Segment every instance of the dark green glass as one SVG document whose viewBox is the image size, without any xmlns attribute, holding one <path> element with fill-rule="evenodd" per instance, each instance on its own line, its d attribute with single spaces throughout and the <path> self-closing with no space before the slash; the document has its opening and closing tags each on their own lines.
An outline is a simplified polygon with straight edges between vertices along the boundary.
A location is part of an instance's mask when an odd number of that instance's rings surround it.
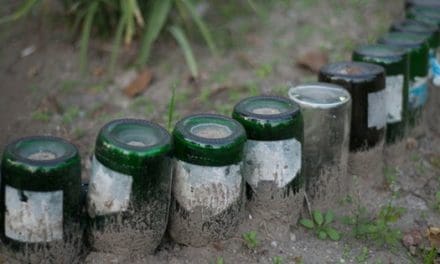
<svg viewBox="0 0 440 264">
<path fill-rule="evenodd" d="M 405 8 L 408 9 L 413 7 L 422 8 L 429 8 L 434 9 L 440 11 L 440 1 L 436 0 L 406 0 L 405 3 Z"/>
<path fill-rule="evenodd" d="M 433 8 L 419 7 L 414 7 L 408 10 L 407 9 L 406 17 L 412 19 L 426 23 L 431 24 L 436 24 L 434 25 L 440 26 L 440 10 L 432 9 Z"/>
<path fill-rule="evenodd" d="M 410 63 L 409 70 L 409 86 L 408 123 L 410 126 L 414 126 L 420 122 L 423 108 L 423 105 L 426 103 L 428 90 L 427 85 L 427 80 L 429 68 L 429 46 L 427 42 L 427 39 L 415 34 L 403 32 L 392 32 L 379 39 L 379 43 L 385 44 L 407 49 L 409 52 L 409 59 Z"/>
<path fill-rule="evenodd" d="M 386 124 L 385 83 L 385 71 L 383 67 L 375 64 L 359 62 L 339 62 L 328 64 L 320 69 L 318 81 L 337 84 L 348 90 L 352 98 L 351 132 L 350 139 L 350 151 L 354 152 L 359 151 L 364 151 L 379 145 L 385 138 Z M 375 99 L 370 102 L 370 97 Z M 378 112 L 372 109 L 380 109 Z M 376 113 L 370 115 L 370 111 Z"/>
<path fill-rule="evenodd" d="M 275 145 L 279 146 L 288 139 L 295 139 L 300 145 L 300 150 L 303 143 L 303 119 L 298 104 L 287 98 L 276 96 L 255 96 L 244 99 L 235 105 L 232 115 L 233 118 L 242 124 L 246 131 L 248 140 L 248 150 L 253 146 L 253 148 L 258 148 L 253 145 L 263 144 L 258 142 L 267 142 L 266 148 L 278 149 Z M 296 174 L 294 178 L 283 190 L 283 197 L 286 198 L 291 194 L 295 194 L 303 185 L 303 179 L 301 168 Z M 255 190 L 257 198 L 260 191 L 256 185 L 252 188 L 247 188 L 247 193 L 248 199 L 251 199 Z M 272 197 L 275 196 L 276 188 L 271 188 L 272 192 Z M 248 165 L 244 163 L 244 170 L 247 170 Z M 250 160 L 251 164 L 259 161 L 257 160 Z M 263 192 L 259 194 L 263 197 Z M 258 175 L 251 175 L 250 177 L 254 176 Z"/>
<path fill-rule="evenodd" d="M 101 130 L 98 135 L 95 146 L 95 155 L 99 162 L 113 170 L 122 173 L 135 176 L 137 175 L 144 176 L 143 167 L 151 160 L 168 154 L 171 150 L 170 136 L 166 130 L 156 124 L 144 120 L 130 119 L 119 119 L 111 122 L 105 125 Z M 133 144 L 126 144 L 128 143 L 133 142 Z"/>
<path fill-rule="evenodd" d="M 440 40 L 440 36 L 438 30 L 438 26 L 416 20 L 406 19 L 407 20 L 400 21 L 392 24 L 391 31 L 402 32 L 407 32 L 419 35 L 422 37 L 427 37 L 429 46 L 431 49 L 435 49 L 439 46 Z"/>
<path fill-rule="evenodd" d="M 377 44 L 375 45 L 367 45 L 361 46 L 355 49 L 352 55 L 353 61 L 358 61 L 372 63 L 380 65 L 385 69 L 387 79 L 386 84 L 388 86 L 395 85 L 396 81 L 400 83 L 402 92 L 401 97 L 402 97 L 400 118 L 391 116 L 389 110 L 388 115 L 386 138 L 386 143 L 393 143 L 398 140 L 401 140 L 405 135 L 408 103 L 409 67 L 409 54 L 407 50 L 401 48 L 390 46 Z M 387 105 L 393 104 L 393 98 L 387 98 Z M 396 87 L 386 87 L 388 90 Z"/>
<path fill-rule="evenodd" d="M 255 96 L 243 100 L 234 107 L 232 117 L 243 125 L 246 131 L 248 139 L 265 141 L 280 140 L 301 136 L 297 132 L 302 130 L 302 118 L 299 107 L 296 103 L 286 98 L 271 96 Z"/>
<path fill-rule="evenodd" d="M 173 132 L 174 156 L 178 159 L 193 164 L 211 166 L 222 166 L 236 164 L 242 161 L 243 153 L 243 148 L 246 141 L 246 134 L 244 129 L 240 123 L 230 118 L 224 116 L 212 114 L 198 114 L 184 118 L 177 123 Z"/>
<path fill-rule="evenodd" d="M 145 120 L 135 119 L 120 119 L 109 122 L 101 129 L 97 137 L 95 148 L 95 157 L 87 197 L 87 202 L 89 217 L 89 241 L 97 251 L 118 252 L 118 248 L 125 248 L 133 254 L 151 253 L 157 248 L 165 231 L 171 196 L 171 185 L 172 173 L 171 154 L 172 148 L 170 135 L 165 129 L 154 123 Z M 134 239 L 126 245 L 118 244 L 119 240 L 129 241 L 125 239 Z M 131 238 L 127 238 L 127 233 L 136 231 Z M 102 234 L 108 234 L 107 238 L 102 238 Z"/>
<path fill-rule="evenodd" d="M 24 249 L 31 245 L 44 244 L 47 242 L 31 242 L 21 241 L 8 237 L 5 233 L 6 188 L 12 188 L 21 192 L 21 202 L 27 202 L 29 198 L 26 196 L 25 192 L 37 193 L 41 196 L 55 192 L 63 192 L 60 198 L 62 205 L 62 215 L 63 239 L 72 237 L 72 232 L 79 232 L 78 228 L 80 219 L 80 196 L 81 170 L 80 159 L 77 148 L 68 142 L 60 138 L 47 136 L 33 136 L 20 139 L 7 145 L 3 154 L 1 169 L 0 222 L 0 229 L 2 241 L 16 249 Z M 48 208 L 49 212 L 52 208 Z"/>
</svg>

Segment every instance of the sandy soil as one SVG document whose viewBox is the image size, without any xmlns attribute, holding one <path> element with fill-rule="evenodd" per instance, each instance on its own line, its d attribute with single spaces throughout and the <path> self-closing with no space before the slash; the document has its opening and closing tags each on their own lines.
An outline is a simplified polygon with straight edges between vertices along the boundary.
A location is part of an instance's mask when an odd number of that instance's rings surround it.
<svg viewBox="0 0 440 264">
<path fill-rule="evenodd" d="M 92 40 L 89 58 L 89 70 L 85 78 L 78 74 L 78 44 L 55 15 L 32 17 L 12 25 L 0 26 L 0 78 L 2 85 L 0 100 L 0 150 L 10 141 L 19 137 L 36 134 L 50 134 L 64 137 L 78 146 L 83 159 L 83 178 L 88 180 L 95 137 L 103 124 L 117 117 L 139 117 L 166 124 L 166 111 L 172 83 L 177 82 L 175 121 L 187 114 L 201 112 L 217 112 L 230 115 L 233 105 L 245 96 L 256 93 L 287 94 L 288 84 L 297 84 L 316 80 L 316 74 L 295 67 L 295 60 L 306 50 L 319 50 L 328 53 L 331 61 L 350 58 L 350 51 L 355 45 L 373 40 L 388 27 L 390 21 L 401 13 L 402 1 L 346 1 L 342 0 L 322 1 L 301 1 L 276 4 L 264 19 L 249 11 L 240 16 L 221 20 L 216 15 L 212 15 L 213 32 L 221 37 L 222 56 L 213 58 L 203 45 L 193 44 L 201 71 L 198 81 L 191 80 L 181 52 L 171 40 L 165 37 L 157 44 L 149 66 L 155 77 L 148 90 L 137 98 L 131 99 L 124 96 L 120 90 L 137 74 L 128 67 L 135 56 L 136 45 L 124 49 L 116 73 L 109 79 L 106 67 L 109 56 L 109 45 L 99 40 Z M 342 241 L 317 240 L 315 234 L 295 225 L 294 221 L 263 220 L 254 217 L 247 212 L 234 238 L 223 242 L 213 243 L 201 248 L 182 246 L 174 243 L 166 236 L 155 254 L 138 260 L 130 259 L 128 255 L 91 252 L 81 260 L 90 263 L 214 263 L 221 256 L 225 263 L 272 263 L 274 256 L 280 256 L 287 263 L 420 263 L 421 259 L 410 256 L 407 249 L 400 245 L 393 249 L 376 245 L 370 241 L 357 240 L 352 236 L 350 227 L 343 224 L 340 218 L 355 211 L 356 203 L 341 202 L 330 206 L 338 215 L 335 227 L 343 233 Z M 434 93 L 427 112 L 423 131 L 394 146 L 386 147 L 384 155 L 385 167 L 396 171 L 392 182 L 371 185 L 370 178 L 354 177 L 354 198 L 367 208 L 371 215 L 376 214 L 381 206 L 390 203 L 407 209 L 396 225 L 403 233 L 415 229 L 424 233 L 428 226 L 440 226 L 440 213 L 433 208 L 435 193 L 440 190 L 440 123 L 432 121 L 438 119 L 439 93 Z M 252 230 L 256 231 L 259 245 L 251 250 L 246 247 L 241 234 Z M 34 47 L 36 52 L 22 58 L 21 52 L 29 47 Z M 0 12 L 8 12 L 8 6 Z"/>
</svg>

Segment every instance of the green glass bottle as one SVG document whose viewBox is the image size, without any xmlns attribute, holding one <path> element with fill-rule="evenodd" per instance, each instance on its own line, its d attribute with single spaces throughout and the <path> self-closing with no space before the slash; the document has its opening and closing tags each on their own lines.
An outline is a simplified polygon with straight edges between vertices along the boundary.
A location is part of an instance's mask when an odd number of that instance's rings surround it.
<svg viewBox="0 0 440 264">
<path fill-rule="evenodd" d="M 197 247 L 203 246 L 210 242 L 229 238 L 235 235 L 242 216 L 244 202 L 243 198 L 244 190 L 244 185 L 241 172 L 243 155 L 243 148 L 246 141 L 246 134 L 241 124 L 234 120 L 225 116 L 209 114 L 199 114 L 186 117 L 177 123 L 173 132 L 174 156 L 173 201 L 171 206 L 169 230 L 170 235 L 176 242 Z"/>
<path fill-rule="evenodd" d="M 77 148 L 68 142 L 60 138 L 47 136 L 33 136 L 20 139 L 7 145 L 4 151 L 1 166 L 0 225 L 1 239 L 7 247 L 7 252 L 0 252 L 14 259 L 24 263 L 42 263 L 49 257 L 57 263 L 74 263 L 78 258 L 80 252 L 82 239 L 79 225 L 80 221 L 80 200 L 81 166 Z"/>
<path fill-rule="evenodd" d="M 244 153 L 243 176 L 247 183 L 248 208 L 253 216 L 257 215 L 279 220 L 285 219 L 296 222 L 301 212 L 303 201 L 303 181 L 302 170 L 303 120 L 299 106 L 294 102 L 286 98 L 273 96 L 257 96 L 247 98 L 239 102 L 234 108 L 232 117 L 243 125 L 246 131 L 248 139 L 246 143 Z"/>
<path fill-rule="evenodd" d="M 168 132 L 158 125 L 148 121 L 137 119 L 120 119 L 109 122 L 102 128 L 97 136 L 87 199 L 87 209 L 89 216 L 88 238 L 93 249 L 98 251 L 118 253 L 125 251 L 134 256 L 140 256 L 145 253 L 152 253 L 160 243 L 166 229 L 170 202 L 172 170 L 170 154 L 171 154 L 171 138 Z"/>
<path fill-rule="evenodd" d="M 440 2 L 437 0 L 406 0 L 405 3 L 405 8 L 408 9 L 414 7 L 421 7 L 435 9 L 440 11 Z"/>
<path fill-rule="evenodd" d="M 414 126 L 420 122 L 424 105 L 426 102 L 428 95 L 427 81 L 428 75 L 429 45 L 428 47 L 427 39 L 416 34 L 401 32 L 391 32 L 379 39 L 378 43 L 404 48 L 409 51 L 409 59 L 410 63 L 409 70 L 409 89 L 408 108 L 409 112 L 408 117 L 408 122 L 410 126 Z"/>
<path fill-rule="evenodd" d="M 359 61 L 372 63 L 380 65 L 385 69 L 386 75 L 386 90 L 387 120 L 386 143 L 393 143 L 400 140 L 405 136 L 407 115 L 408 101 L 409 64 L 409 54 L 407 50 L 398 47 L 376 44 L 374 45 L 365 45 L 357 47 L 353 52 L 352 57 L 353 61 Z"/>
<path fill-rule="evenodd" d="M 383 67 L 375 64 L 359 62 L 338 62 L 323 66 L 320 70 L 319 75 L 319 81 L 337 84 L 348 90 L 352 98 L 351 132 L 350 141 L 350 152 L 365 151 L 374 147 L 381 147 L 385 138 L 387 115 L 385 91 L 385 71 Z"/>
</svg>

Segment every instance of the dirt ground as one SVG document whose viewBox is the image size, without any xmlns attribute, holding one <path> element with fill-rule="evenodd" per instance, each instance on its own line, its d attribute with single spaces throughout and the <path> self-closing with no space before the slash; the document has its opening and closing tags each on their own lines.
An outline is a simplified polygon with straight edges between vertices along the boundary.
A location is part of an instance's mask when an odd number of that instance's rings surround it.
<svg viewBox="0 0 440 264">
<path fill-rule="evenodd" d="M 225 4 L 218 10 L 209 5 L 205 16 L 222 51 L 220 56 L 214 58 L 203 44 L 192 43 L 200 70 L 200 77 L 196 80 L 190 78 L 182 53 L 171 38 L 164 36 L 155 46 L 148 68 L 154 75 L 154 80 L 145 92 L 134 98 L 127 98 L 121 91 L 138 73 L 129 66 L 136 56 L 136 43 L 123 49 L 116 73 L 110 76 L 107 70 L 111 45 L 99 39 L 91 40 L 86 77 L 79 74 L 78 38 L 72 37 L 58 14 L 47 13 L 43 16 L 34 15 L 16 23 L 0 26 L 0 78 L 2 87 L 0 97 L 0 149 L 15 138 L 37 134 L 49 134 L 64 137 L 78 146 L 82 157 L 83 179 L 88 180 L 95 137 L 102 125 L 115 118 L 122 117 L 144 118 L 167 126 L 167 107 L 173 84 L 177 84 L 176 105 L 173 122 L 188 114 L 206 112 L 230 115 L 233 105 L 246 96 L 262 93 L 287 96 L 288 86 L 316 80 L 316 73 L 297 67 L 296 62 L 306 51 L 327 53 L 329 61 L 350 60 L 351 51 L 356 45 L 373 41 L 386 30 L 392 20 L 402 15 L 403 0 L 386 1 L 334 0 L 328 1 L 300 0 L 296 1 L 280 1 L 258 15 L 251 10 L 236 10 L 233 3 Z M 182 246 L 169 241 L 167 237 L 154 255 L 135 261 L 124 256 L 92 252 L 82 260 L 88 263 L 218 263 L 219 258 L 223 258 L 225 263 L 273 263 L 273 259 L 278 256 L 286 263 L 423 263 L 419 253 L 414 256 L 400 243 L 396 247 L 381 246 L 369 241 L 356 239 L 351 233 L 351 227 L 343 223 L 343 216 L 355 213 L 359 205 L 364 206 L 372 217 L 378 213 L 380 207 L 389 203 L 407 210 L 393 226 L 403 233 L 416 230 L 424 235 L 427 227 L 440 227 L 440 208 L 436 208 L 435 194 L 440 190 L 440 123 L 429 121 L 438 118 L 438 96 L 431 100 L 422 128 L 400 143 L 386 148 L 384 155 L 385 173 L 372 178 L 353 175 L 355 185 L 349 201 L 334 204 L 331 208 L 337 215 L 334 227 L 343 233 L 341 241 L 319 240 L 314 233 L 296 225 L 293 221 L 280 223 L 275 219 L 268 221 L 253 218 L 247 212 L 235 238 L 200 248 Z M 241 235 L 250 230 L 256 231 L 259 244 L 255 249 L 247 248 Z M 0 14 L 9 13 L 13 5 L 5 4 Z M 366 163 L 375 166 L 374 162 L 367 163 L 375 157 L 366 153 Z M 24 49 L 35 50 L 29 55 L 23 56 Z"/>
</svg>

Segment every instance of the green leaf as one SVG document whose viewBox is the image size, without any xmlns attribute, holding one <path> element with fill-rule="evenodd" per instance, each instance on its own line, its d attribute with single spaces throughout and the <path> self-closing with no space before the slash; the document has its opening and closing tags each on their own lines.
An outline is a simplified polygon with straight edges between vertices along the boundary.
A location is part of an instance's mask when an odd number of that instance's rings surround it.
<svg viewBox="0 0 440 264">
<path fill-rule="evenodd" d="M 173 26 L 169 28 L 170 32 L 176 40 L 180 46 L 183 52 L 188 66 L 193 77 L 196 78 L 198 77 L 198 67 L 196 61 L 189 43 L 185 35 L 180 27 L 176 26 Z"/>
<path fill-rule="evenodd" d="M 327 233 L 325 231 L 321 230 L 319 231 L 318 232 L 318 238 L 322 240 L 325 240 L 327 237 Z"/>
<path fill-rule="evenodd" d="M 334 218 L 334 213 L 330 210 L 328 211 L 327 211 L 324 217 L 324 224 L 328 224 L 332 222 Z"/>
<path fill-rule="evenodd" d="M 306 228 L 311 229 L 315 228 L 314 227 L 314 225 L 313 221 L 312 221 L 309 219 L 301 219 L 300 222 L 300 224 Z"/>
<path fill-rule="evenodd" d="M 331 239 L 335 241 L 339 241 L 341 237 L 339 232 L 333 228 L 330 228 L 330 227 L 326 229 L 326 232 L 327 234 L 330 238 Z"/>
<path fill-rule="evenodd" d="M 145 17 L 147 18 L 146 25 L 143 32 L 139 56 L 136 63 L 139 68 L 145 65 L 149 57 L 152 45 L 157 38 L 163 27 L 165 23 L 171 9 L 172 0 L 162 0 L 160 1 L 151 1 L 152 5 L 148 13 Z"/>
<path fill-rule="evenodd" d="M 31 9 L 39 0 L 27 0 L 21 5 L 17 11 L 10 15 L 5 17 L 0 18 L 0 24 L 1 24 L 14 21 L 17 20 L 22 17 L 29 13 Z"/>
<path fill-rule="evenodd" d="M 317 225 L 320 226 L 323 224 L 324 219 L 322 213 L 318 211 L 314 211 L 312 212 L 313 218 L 314 220 Z"/>
<path fill-rule="evenodd" d="M 87 61 L 87 57 L 88 45 L 94 18 L 98 7 L 98 1 L 94 1 L 88 6 L 87 11 L 83 25 L 82 30 L 80 44 L 80 71 L 81 75 L 85 74 Z"/>
<path fill-rule="evenodd" d="M 111 52 L 110 64 L 109 69 L 109 76 L 113 76 L 115 69 L 117 59 L 122 41 L 122 39 L 124 27 L 126 23 L 126 12 L 123 12 L 123 14 L 118 23 L 115 35 Z M 124 10 L 124 2 L 121 2 L 121 6 Z"/>
<path fill-rule="evenodd" d="M 168 109 L 168 127 L 167 125 L 168 131 L 171 131 L 171 129 L 174 113 L 175 101 L 175 97 L 176 85 L 177 87 L 176 83 L 173 83 L 172 88 L 172 94 L 169 102 Z"/>
<path fill-rule="evenodd" d="M 189 12 L 192 18 L 196 24 L 199 29 L 199 30 L 206 42 L 211 52 L 215 55 L 217 54 L 217 50 L 216 46 L 208 29 L 208 28 L 201 18 L 197 12 L 195 7 L 193 5 L 190 0 L 181 0 L 181 1 Z"/>
</svg>

